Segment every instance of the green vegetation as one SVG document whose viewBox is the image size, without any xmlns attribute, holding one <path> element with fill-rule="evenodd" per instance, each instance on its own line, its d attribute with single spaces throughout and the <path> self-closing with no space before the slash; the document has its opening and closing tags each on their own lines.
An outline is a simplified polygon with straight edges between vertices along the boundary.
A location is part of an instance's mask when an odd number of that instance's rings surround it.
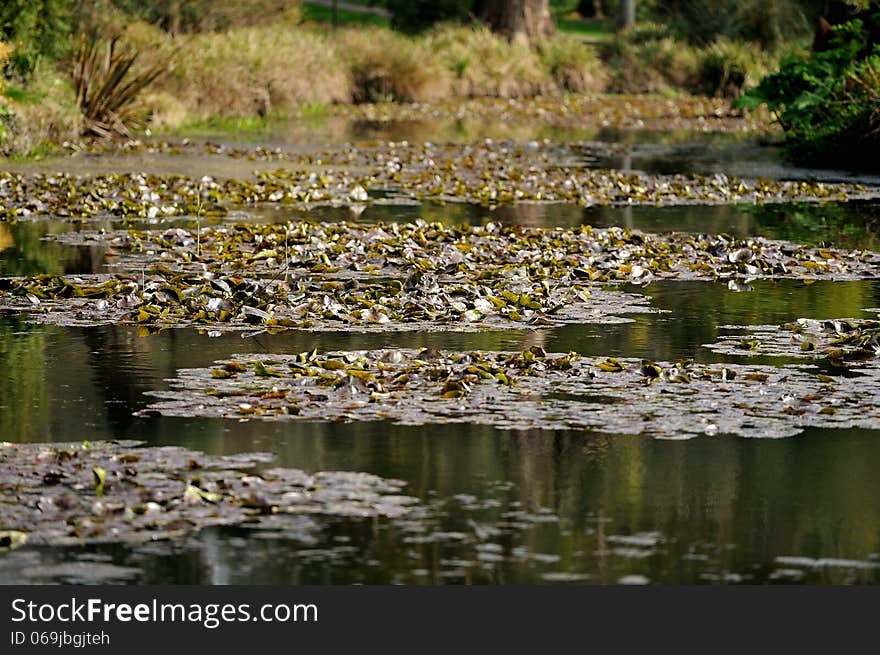
<svg viewBox="0 0 880 655">
<path fill-rule="evenodd" d="M 357 12 L 344 9 L 337 9 L 336 18 L 339 25 L 348 26 L 361 25 L 365 26 L 390 27 L 390 21 L 387 17 L 365 12 Z M 332 23 L 333 19 L 333 12 L 331 8 L 321 5 L 304 2 L 301 9 L 302 15 L 306 20 L 321 23 Z"/>
<path fill-rule="evenodd" d="M 614 35 L 615 1 L 592 3 L 558 0 L 548 3 L 559 31 L 552 38 L 513 43 L 475 20 L 478 7 L 470 0 L 436 2 L 358 1 L 369 12 L 343 7 L 336 13 L 340 29 L 328 30 L 333 10 L 320 4 L 259 0 L 247 11 L 231 0 L 208 3 L 203 0 L 99 0 L 88 4 L 69 0 L 13 0 L 0 13 L 0 62 L 7 60 L 4 96 L 0 100 L 0 150 L 7 154 L 36 152 L 44 142 L 71 140 L 83 135 L 129 134 L 143 114 L 153 128 L 175 129 L 193 125 L 238 123 L 300 114 L 303 107 L 328 107 L 335 104 L 387 102 L 430 102 L 443 98 L 516 98 L 569 93 L 655 93 L 667 96 L 694 94 L 733 98 L 750 89 L 787 54 L 802 51 L 817 4 L 809 0 L 734 3 L 723 12 L 706 0 L 645 0 L 638 4 L 640 22 L 637 29 Z M 116 79 L 117 90 L 125 89 L 126 120 L 95 130 L 95 99 L 84 101 L 75 45 L 82 34 L 120 43 L 130 53 L 124 80 Z M 876 69 L 863 52 L 864 66 L 835 65 L 836 90 L 813 93 L 816 106 L 868 101 L 877 94 Z M 873 126 L 871 112 L 844 107 L 833 121 L 820 120 L 830 133 L 866 133 L 858 124 Z M 800 135 L 802 122 L 787 114 L 782 125 Z M 391 18 L 371 12 L 374 6 L 388 11 Z M 766 98 L 777 110 L 783 99 Z"/>
<path fill-rule="evenodd" d="M 392 17 L 391 26 L 406 32 L 417 32 L 426 29 L 439 22 L 446 21 L 454 21 L 463 22 L 468 21 L 471 16 L 474 4 L 472 0 L 385 0 Z"/>
<path fill-rule="evenodd" d="M 32 78 L 42 58 L 55 58 L 64 54 L 67 43 L 67 36 L 71 28 L 70 0 L 5 0 L 0 7 L 0 42 L 5 42 L 14 47 L 4 69 L 6 76 L 26 81 Z M 0 63 L 4 63 L 3 52 L 0 48 Z"/>
<path fill-rule="evenodd" d="M 776 49 L 788 42 L 810 37 L 815 22 L 828 3 L 810 0 L 655 0 L 652 4 L 654 8 L 653 18 L 670 26 L 678 37 L 699 45 L 707 45 L 721 38 L 750 41 L 766 49 Z"/>
<path fill-rule="evenodd" d="M 734 97 L 756 85 L 763 75 L 772 69 L 780 55 L 756 48 L 753 44 L 721 38 L 705 46 L 696 46 L 679 40 L 668 26 L 643 22 L 632 33 L 619 35 L 605 47 L 603 56 L 613 72 L 608 89 L 614 92 L 631 93 L 683 91 L 713 96 Z"/>
<path fill-rule="evenodd" d="M 759 86 L 741 99 L 740 106 L 754 109 L 765 102 L 786 133 L 786 145 L 789 154 L 795 161 L 876 168 L 878 164 L 873 154 L 880 143 L 880 52 L 877 48 L 876 31 L 880 23 L 880 12 L 832 27 L 828 45 L 806 57 L 790 57 L 784 60 L 779 70 L 763 80 Z M 872 10 L 880 11 L 880 3 L 872 3 Z"/>
<path fill-rule="evenodd" d="M 557 16 L 555 19 L 555 25 L 560 32 L 579 36 L 584 40 L 590 42 L 602 42 L 607 41 L 613 38 L 614 32 L 612 24 L 608 21 L 583 19 L 579 17 L 572 18 L 565 16 Z"/>
</svg>

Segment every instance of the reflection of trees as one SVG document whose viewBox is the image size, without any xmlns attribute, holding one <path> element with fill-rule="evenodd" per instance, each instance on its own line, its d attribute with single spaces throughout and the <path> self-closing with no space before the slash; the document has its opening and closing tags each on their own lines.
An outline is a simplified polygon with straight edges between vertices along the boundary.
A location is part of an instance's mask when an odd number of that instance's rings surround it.
<svg viewBox="0 0 880 655">
<path fill-rule="evenodd" d="M 863 559 L 880 547 L 880 508 L 864 502 L 880 493 L 880 482 L 873 474 L 880 462 L 880 448 L 870 432 L 814 432 L 789 440 L 765 441 L 717 437 L 668 443 L 648 438 L 537 431 L 498 432 L 478 426 L 411 428 L 383 425 L 297 425 L 270 428 L 270 436 L 288 466 L 298 461 L 305 468 L 358 468 L 383 474 L 396 473 L 414 481 L 409 493 L 484 494 L 486 480 L 513 480 L 512 499 L 520 505 L 498 507 L 498 515 L 515 506 L 530 514 L 547 507 L 559 517 L 559 523 L 540 523 L 518 536 L 495 537 L 508 556 L 516 545 L 525 545 L 530 553 L 554 553 L 562 559 L 549 570 L 589 571 L 597 582 L 613 582 L 625 573 L 640 572 L 655 581 L 699 583 L 701 574 L 749 573 L 766 576 L 780 555 Z M 440 572 L 450 569 L 449 562 L 475 553 L 449 545 L 406 543 L 407 534 L 386 521 L 321 521 L 318 533 L 257 538 L 244 531 L 234 536 L 211 533 L 179 558 L 149 564 L 155 580 L 314 583 L 414 581 L 533 582 L 541 569 L 528 560 L 507 560 L 486 568 L 475 562 L 461 565 L 463 578 L 444 579 Z M 647 558 L 621 558 L 614 536 L 659 532 L 661 545 Z M 261 425 L 237 424 L 227 439 L 243 449 L 252 446 L 244 434 L 258 435 Z M 427 529 L 469 533 L 473 527 L 452 515 Z M 819 573 L 820 579 L 844 581 L 841 573 Z M 692 552 L 706 555 L 707 561 L 696 562 L 685 557 Z M 297 552 L 305 547 L 313 554 L 306 560 Z M 428 574 L 416 579 L 412 569 L 424 569 Z"/>
<path fill-rule="evenodd" d="M 83 341 L 88 350 L 88 359 L 93 381 L 99 393 L 103 396 L 107 421 L 112 434 L 125 434 L 134 420 L 131 412 L 144 405 L 143 393 L 154 388 L 156 380 L 153 371 L 153 345 L 148 338 L 139 338 L 134 330 L 108 327 L 83 329 Z M 173 343 L 176 338 L 176 330 L 171 330 L 166 339 Z"/>
<path fill-rule="evenodd" d="M 548 341 L 548 350 L 567 352 L 572 350 L 585 354 L 625 356 L 667 361 L 690 357 L 706 360 L 713 356 L 703 345 L 715 342 L 719 335 L 719 326 L 727 324 L 745 325 L 782 324 L 803 317 L 821 319 L 865 316 L 863 309 L 876 306 L 880 300 L 880 285 L 870 281 L 833 282 L 823 280 L 807 286 L 797 280 L 752 282 L 753 291 L 741 293 L 730 291 L 723 282 L 677 281 L 652 282 L 648 287 L 631 290 L 651 296 L 653 307 L 669 311 L 661 315 L 635 315 L 632 323 L 596 327 L 568 325 L 553 330 Z"/>
<path fill-rule="evenodd" d="M 548 204 L 544 203 L 521 203 L 514 205 L 499 206 L 492 211 L 492 218 L 505 224 L 532 227 L 542 227 L 550 225 L 557 226 L 575 226 L 579 223 L 579 219 L 582 209 L 576 205 L 557 203 Z"/>
<path fill-rule="evenodd" d="M 517 454 L 510 458 L 511 477 L 517 484 L 517 495 L 529 508 L 550 507 L 560 515 L 562 528 L 570 533 L 567 537 L 535 530 L 530 545 L 537 552 L 571 553 L 580 550 L 590 554 L 607 550 L 608 544 L 595 543 L 599 526 L 606 535 L 657 531 L 667 540 L 665 561 L 653 562 L 652 578 L 674 581 L 679 560 L 693 545 L 708 545 L 719 570 L 744 571 L 757 562 L 770 567 L 775 556 L 796 554 L 811 557 L 863 558 L 880 548 L 880 508 L 864 502 L 880 493 L 880 481 L 871 473 L 880 462 L 880 450 L 869 432 L 812 432 L 793 439 L 769 442 L 721 438 L 668 442 L 636 437 L 600 437 L 561 433 L 515 433 L 510 446 Z M 598 522 L 597 532 L 585 536 L 589 515 L 611 518 L 609 523 Z M 578 563 L 589 570 L 601 563 L 597 560 Z"/>
<path fill-rule="evenodd" d="M 22 222 L 6 225 L 0 225 L 0 275 L 16 276 L 45 273 L 60 274 L 71 272 L 80 273 L 98 272 L 103 261 L 103 250 L 97 247 L 74 247 L 42 239 L 48 235 L 57 234 L 67 230 L 69 226 L 60 222 L 38 221 L 40 222 Z"/>
<path fill-rule="evenodd" d="M 756 230 L 769 237 L 790 240 L 801 243 L 815 244 L 823 241 L 834 247 L 876 250 L 880 249 L 880 208 L 875 201 L 852 201 L 844 203 L 821 203 L 786 204 L 763 206 L 744 206 L 742 210 L 754 224 Z"/>
<path fill-rule="evenodd" d="M 0 318 L 0 357 L 4 370 L 0 380 L 0 441 L 22 442 L 39 440 L 46 431 L 45 426 L 49 419 L 48 386 L 45 376 L 46 336 L 42 331 L 22 333 L 23 326 L 15 319 Z"/>
</svg>

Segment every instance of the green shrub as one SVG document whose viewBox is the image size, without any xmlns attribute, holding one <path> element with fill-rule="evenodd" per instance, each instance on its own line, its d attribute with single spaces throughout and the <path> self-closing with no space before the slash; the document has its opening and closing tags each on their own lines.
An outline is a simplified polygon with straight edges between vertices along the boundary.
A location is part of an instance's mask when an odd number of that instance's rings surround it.
<svg viewBox="0 0 880 655">
<path fill-rule="evenodd" d="M 720 38 L 757 42 L 766 48 L 774 49 L 785 41 L 809 36 L 813 26 L 825 3 L 818 0 L 656 0 L 653 12 L 657 19 L 672 28 L 677 37 L 698 45 L 708 45 Z"/>
<path fill-rule="evenodd" d="M 700 91 L 709 95 L 733 98 L 740 96 L 742 92 L 754 88 L 771 69 L 774 62 L 773 55 L 748 43 L 733 41 L 721 38 L 701 52 L 702 59 L 700 65 Z"/>
<path fill-rule="evenodd" d="M 5 68 L 6 76 L 25 81 L 32 77 L 39 61 L 43 57 L 55 58 L 64 53 L 70 28 L 71 14 L 71 0 L 3 0 L 0 4 L 0 41 L 4 41 L 14 47 L 14 51 Z"/>
<path fill-rule="evenodd" d="M 875 168 L 880 166 L 875 154 L 880 144 L 880 88 L 880 50 L 873 36 L 880 25 L 880 11 L 864 22 L 858 19 L 833 27 L 830 48 L 807 57 L 789 57 L 783 60 L 779 70 L 765 78 L 757 87 L 740 99 L 739 106 L 750 109 L 766 104 L 786 133 L 786 144 L 789 155 L 797 162 L 835 164 L 842 162 Z"/>
</svg>

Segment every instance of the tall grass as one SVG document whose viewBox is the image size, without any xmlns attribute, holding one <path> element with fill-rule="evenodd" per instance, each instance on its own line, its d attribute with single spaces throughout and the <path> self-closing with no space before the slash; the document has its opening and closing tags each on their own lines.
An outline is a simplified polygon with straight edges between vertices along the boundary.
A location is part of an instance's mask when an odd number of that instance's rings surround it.
<svg viewBox="0 0 880 655">
<path fill-rule="evenodd" d="M 605 58 L 613 71 L 608 86 L 609 91 L 624 93 L 659 93 L 675 91 L 733 98 L 757 85 L 765 74 L 774 69 L 782 56 L 781 52 L 763 50 L 755 44 L 721 37 L 705 46 L 692 45 L 674 37 L 666 25 L 641 24 L 633 34 L 616 37 L 605 49 Z"/>
<path fill-rule="evenodd" d="M 566 91 L 577 93 L 600 92 L 606 90 L 610 74 L 609 70 L 600 59 L 595 49 L 576 37 L 559 34 L 557 37 L 539 44 L 537 50 L 543 65 L 558 85 Z"/>
<path fill-rule="evenodd" d="M 160 87 L 175 97 L 198 118 L 218 114 L 229 117 L 262 116 L 309 102 L 347 102 L 351 100 L 349 74 L 323 36 L 310 31 L 280 28 L 241 28 L 214 34 L 200 34 L 183 40 L 172 74 Z"/>
</svg>

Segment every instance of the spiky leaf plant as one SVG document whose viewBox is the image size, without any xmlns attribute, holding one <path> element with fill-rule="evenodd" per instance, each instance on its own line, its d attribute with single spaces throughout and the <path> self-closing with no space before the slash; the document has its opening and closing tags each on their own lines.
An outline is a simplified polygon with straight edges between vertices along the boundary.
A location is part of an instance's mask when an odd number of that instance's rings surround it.
<svg viewBox="0 0 880 655">
<path fill-rule="evenodd" d="M 74 63 L 72 78 L 78 105 L 84 118 L 83 135 L 104 138 L 116 136 L 129 137 L 132 130 L 144 126 L 146 116 L 134 106 L 138 95 L 163 72 L 162 66 L 155 66 L 143 72 L 134 72 L 133 67 L 139 54 L 135 52 L 119 52 L 117 37 L 105 43 L 83 37 Z"/>
</svg>

